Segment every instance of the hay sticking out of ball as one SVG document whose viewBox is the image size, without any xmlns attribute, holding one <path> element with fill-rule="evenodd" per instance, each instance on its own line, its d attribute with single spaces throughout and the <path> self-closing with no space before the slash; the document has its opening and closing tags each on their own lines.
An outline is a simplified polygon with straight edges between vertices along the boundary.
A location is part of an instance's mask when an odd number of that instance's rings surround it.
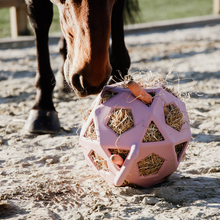
<svg viewBox="0 0 220 220">
<path fill-rule="evenodd" d="M 110 116 L 109 120 L 107 125 L 118 135 L 120 135 L 122 134 L 134 126 L 133 116 L 132 115 L 132 111 L 130 109 L 126 109 L 120 108 L 122 109 L 114 109 L 111 115 Z"/>
<path fill-rule="evenodd" d="M 103 170 L 107 172 L 109 171 L 107 163 L 107 161 L 99 155 L 94 151 L 93 151 L 91 155 L 91 157 L 93 161 L 97 166 L 98 170 Z"/>
<path fill-rule="evenodd" d="M 109 149 L 109 150 L 112 155 L 115 154 L 119 155 L 123 158 L 124 162 L 126 158 L 129 153 L 129 150 L 119 149 Z"/>
<path fill-rule="evenodd" d="M 118 94 L 118 93 L 110 91 L 106 90 L 108 91 L 105 91 L 103 96 L 101 100 L 101 104 L 105 103 L 107 101 L 113 97 Z"/>
<path fill-rule="evenodd" d="M 172 94 L 173 96 L 178 97 L 178 94 L 177 96 L 174 90 L 174 88 L 169 88 L 163 85 L 162 84 L 162 88 L 166 91 Z"/>
<path fill-rule="evenodd" d="M 178 160 L 179 158 L 181 153 L 184 148 L 186 142 L 182 142 L 184 143 L 181 143 L 175 146 L 175 150 L 177 157 Z"/>
<path fill-rule="evenodd" d="M 87 120 L 92 110 L 92 108 L 88 108 L 90 109 L 85 109 L 81 110 L 81 115 L 84 122 Z"/>
<path fill-rule="evenodd" d="M 124 180 L 123 184 L 120 186 L 130 186 L 128 187 L 138 188 L 138 186 L 136 184 L 132 183 L 127 180 Z"/>
<path fill-rule="evenodd" d="M 139 171 L 141 176 L 147 176 L 158 173 L 158 172 L 163 164 L 164 163 L 164 159 L 161 158 L 153 153 L 153 154 L 150 155 L 146 157 L 140 161 L 138 163 Z"/>
<path fill-rule="evenodd" d="M 182 126 L 185 122 L 185 118 L 184 115 L 179 108 L 180 107 L 178 107 L 173 104 L 169 104 L 165 106 L 164 107 L 164 111 L 166 123 L 173 128 L 178 131 L 180 131 L 182 127 Z"/>
<path fill-rule="evenodd" d="M 145 135 L 142 142 L 152 142 L 163 141 L 164 139 L 161 133 L 153 121 L 152 121 L 149 126 L 146 133 L 145 134 Z"/>
<path fill-rule="evenodd" d="M 124 81 L 125 83 L 124 88 L 127 88 L 127 84 L 130 80 L 134 78 L 135 82 L 137 82 L 141 87 L 145 89 L 157 87 L 158 85 L 162 86 L 162 88 L 176 97 L 181 98 L 182 93 L 174 91 L 174 86 L 170 85 L 172 84 L 168 82 L 168 77 L 170 74 L 170 73 L 167 75 L 165 79 L 159 74 L 153 73 L 150 71 L 147 72 L 144 72 L 145 75 L 143 77 L 143 72 L 141 72 L 141 75 L 135 74 L 129 75 L 125 77 Z"/>
<path fill-rule="evenodd" d="M 92 122 L 88 128 L 87 132 L 85 133 L 85 137 L 90 139 L 93 140 L 97 140 L 97 137 L 95 129 L 95 125 L 93 121 Z"/>
<path fill-rule="evenodd" d="M 154 74 L 150 71 L 151 72 L 147 72 L 144 77 L 140 78 L 135 80 L 140 86 L 144 88 L 155 87 L 157 85 L 161 85 L 165 84 L 165 82 L 163 78 L 158 74 Z"/>
</svg>

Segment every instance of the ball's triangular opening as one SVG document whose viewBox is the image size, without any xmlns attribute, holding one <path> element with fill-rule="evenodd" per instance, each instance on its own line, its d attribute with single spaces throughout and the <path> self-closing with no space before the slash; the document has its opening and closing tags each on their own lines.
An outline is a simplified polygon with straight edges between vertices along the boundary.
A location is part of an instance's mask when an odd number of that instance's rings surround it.
<svg viewBox="0 0 220 220">
<path fill-rule="evenodd" d="M 161 133 L 156 125 L 152 120 L 146 132 L 142 141 L 143 142 L 154 142 L 163 141 L 164 139 L 163 135 Z"/>
</svg>

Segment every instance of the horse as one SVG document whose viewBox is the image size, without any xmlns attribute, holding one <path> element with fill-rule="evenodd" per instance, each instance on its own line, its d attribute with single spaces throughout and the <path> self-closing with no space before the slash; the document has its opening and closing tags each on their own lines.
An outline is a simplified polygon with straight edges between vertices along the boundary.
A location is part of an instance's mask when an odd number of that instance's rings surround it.
<svg viewBox="0 0 220 220">
<path fill-rule="evenodd" d="M 85 97 L 92 94 L 98 94 L 111 77 L 110 83 L 116 82 L 127 74 L 131 63 L 130 58 L 124 40 L 124 31 L 123 27 L 124 23 L 123 15 L 126 11 L 130 18 L 134 18 L 132 9 L 138 11 L 138 4 L 137 0 L 25 0 L 26 5 L 27 15 L 35 36 L 38 69 L 36 75 L 36 98 L 24 128 L 30 132 L 35 133 L 54 133 L 60 130 L 60 125 L 57 113 L 53 103 L 52 96 L 56 81 L 50 64 L 48 42 L 48 34 L 53 15 L 53 4 L 57 5 L 59 11 L 61 28 L 63 36 L 59 42 L 60 53 L 62 54 L 63 62 L 60 74 L 64 75 L 63 81 L 71 88 L 72 88 L 79 97 Z M 112 41 L 110 46 L 110 36 Z"/>
</svg>

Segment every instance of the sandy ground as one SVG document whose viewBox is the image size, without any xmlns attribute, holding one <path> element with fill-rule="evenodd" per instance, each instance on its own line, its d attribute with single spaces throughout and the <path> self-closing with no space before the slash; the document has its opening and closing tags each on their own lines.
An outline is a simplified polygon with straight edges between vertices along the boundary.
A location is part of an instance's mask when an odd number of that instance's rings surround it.
<svg viewBox="0 0 220 220">
<path fill-rule="evenodd" d="M 190 94 L 191 98 L 185 101 L 191 118 L 191 127 L 193 139 L 187 149 L 185 157 L 175 173 L 165 182 L 147 189 L 142 189 L 127 187 L 115 187 L 108 184 L 89 168 L 84 158 L 80 145 L 79 147 L 77 129 L 82 125 L 81 110 L 90 106 L 95 96 L 79 100 L 74 94 L 65 95 L 56 88 L 54 95 L 54 100 L 59 116 L 62 128 L 57 135 L 37 135 L 26 133 L 22 128 L 33 104 L 35 95 L 34 80 L 36 65 L 35 47 L 16 49 L 0 50 L 0 189 L 0 219 L 71 219 L 75 220 L 86 219 L 176 219 L 220 219 L 220 98 L 220 25 L 211 27 L 194 28 L 161 32 L 146 33 L 126 36 L 126 40 L 132 61 L 131 72 L 151 70 L 165 76 L 176 59 L 170 80 L 174 82 L 181 91 Z M 61 60 L 56 45 L 50 45 L 52 69 L 57 73 Z"/>
</svg>

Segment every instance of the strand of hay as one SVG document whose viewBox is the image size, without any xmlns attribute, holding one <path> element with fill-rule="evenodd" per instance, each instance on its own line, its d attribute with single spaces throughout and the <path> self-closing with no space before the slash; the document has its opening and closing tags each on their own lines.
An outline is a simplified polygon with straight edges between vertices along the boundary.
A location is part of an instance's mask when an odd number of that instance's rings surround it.
<svg viewBox="0 0 220 220">
<path fill-rule="evenodd" d="M 120 186 L 128 186 L 134 188 L 138 188 L 138 186 L 136 184 L 132 183 L 127 180 L 124 180 L 123 184 Z"/>
<path fill-rule="evenodd" d="M 107 101 L 113 97 L 118 94 L 118 93 L 110 91 L 105 91 L 103 96 L 101 100 L 101 104 L 105 103 Z"/>
<path fill-rule="evenodd" d="M 158 172 L 163 164 L 164 163 L 164 159 L 163 159 L 158 156 L 154 154 L 152 154 L 147 157 L 146 157 L 140 161 L 138 163 L 139 171 L 141 175 L 142 176 L 146 176 L 158 173 Z"/>
<path fill-rule="evenodd" d="M 109 149 L 109 150 L 112 155 L 115 154 L 120 155 L 121 156 L 124 161 L 129 153 L 129 150 L 117 149 Z"/>
<path fill-rule="evenodd" d="M 93 151 L 91 155 L 91 157 L 94 162 L 97 166 L 99 170 L 103 170 L 108 172 L 109 171 L 107 163 L 107 161 L 105 160 L 94 151 Z"/>
<path fill-rule="evenodd" d="M 141 78 L 136 81 L 140 84 L 140 86 L 144 88 L 155 87 L 157 85 L 161 85 L 165 84 L 165 83 L 162 77 L 160 76 L 162 75 L 157 74 L 153 74 L 151 71 L 146 73 L 144 78 Z"/>
<path fill-rule="evenodd" d="M 132 111 L 128 109 L 124 109 L 120 108 L 122 109 L 114 109 L 114 110 L 110 116 L 110 117 L 109 121 L 107 125 L 118 135 L 120 135 L 128 130 L 134 126 L 133 116 L 132 115 Z"/>
<path fill-rule="evenodd" d="M 142 142 L 152 142 L 163 141 L 164 139 L 162 135 L 157 127 L 153 121 L 152 121 L 149 126 L 146 133 L 145 134 L 145 135 Z"/>
<path fill-rule="evenodd" d="M 179 158 L 179 157 L 185 145 L 185 142 L 181 143 L 175 146 L 175 150 L 177 157 L 178 160 Z"/>
<path fill-rule="evenodd" d="M 173 104 L 169 104 L 165 106 L 164 107 L 164 111 L 166 123 L 173 128 L 178 131 L 180 131 L 182 127 L 182 126 L 185 122 L 185 118 L 183 113 L 180 111 L 179 107 L 178 107 Z"/>
<path fill-rule="evenodd" d="M 83 121 L 87 121 L 88 118 L 92 110 L 90 107 L 89 109 L 85 109 L 81 110 L 81 114 Z"/>
<path fill-rule="evenodd" d="M 85 137 L 90 139 L 93 140 L 97 140 L 97 135 L 96 134 L 94 122 L 92 121 L 91 125 L 89 126 L 87 132 L 85 133 Z"/>
<path fill-rule="evenodd" d="M 178 94 L 177 96 L 174 90 L 174 88 L 167 88 L 166 86 L 162 85 L 162 88 L 173 95 L 173 96 L 178 97 Z"/>
</svg>

